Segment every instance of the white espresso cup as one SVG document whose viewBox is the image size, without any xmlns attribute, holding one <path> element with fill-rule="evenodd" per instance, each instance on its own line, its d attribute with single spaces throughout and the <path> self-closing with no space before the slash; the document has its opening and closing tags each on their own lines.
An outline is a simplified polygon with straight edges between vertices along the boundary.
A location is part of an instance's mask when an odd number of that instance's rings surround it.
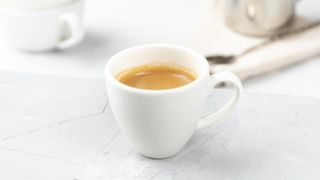
<svg viewBox="0 0 320 180">
<path fill-rule="evenodd" d="M 20 49 L 30 51 L 44 51 L 56 49 L 63 49 L 68 48 L 80 42 L 83 38 L 83 31 L 82 20 L 84 5 L 83 0 L 36 1 L 25 1 L 27 2 L 15 0 L 13 1 L 5 0 L 0 2 L 0 40 L 4 41 L 8 44 Z"/>
<path fill-rule="evenodd" d="M 153 158 L 165 158 L 176 154 L 183 148 L 196 130 L 204 128 L 226 118 L 232 111 L 240 99 L 242 88 L 241 81 L 233 74 L 229 72 L 218 72 L 212 75 L 209 74 L 209 66 L 207 60 L 201 55 L 192 50 L 182 47 L 174 45 L 158 44 L 133 47 L 122 51 L 112 57 L 108 62 L 105 68 L 106 82 L 107 91 L 112 111 L 122 132 L 126 135 L 134 150 L 145 156 Z M 131 87 L 119 82 L 116 78 L 119 73 L 126 69 L 155 62 L 175 64 L 192 70 L 197 74 L 197 78 L 189 84 L 177 88 L 161 90 L 147 90 Z M 215 113 L 204 117 L 202 115 L 205 103 L 207 97 L 215 86 L 221 82 L 231 83 L 235 89 L 234 94 L 226 105 Z"/>
</svg>

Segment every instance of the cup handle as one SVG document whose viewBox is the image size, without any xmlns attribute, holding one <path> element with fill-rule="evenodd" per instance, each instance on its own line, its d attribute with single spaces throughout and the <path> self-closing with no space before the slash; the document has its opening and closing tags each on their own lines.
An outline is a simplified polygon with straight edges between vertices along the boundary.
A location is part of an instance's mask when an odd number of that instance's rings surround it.
<svg viewBox="0 0 320 180">
<path fill-rule="evenodd" d="M 66 49 L 80 42 L 83 38 L 83 34 L 82 27 L 80 19 L 78 15 L 73 13 L 68 13 L 64 15 L 61 18 L 62 23 L 67 27 L 65 27 L 67 32 L 61 36 L 67 36 L 66 38 L 62 38 L 62 39 L 57 46 L 58 49 Z"/>
<path fill-rule="evenodd" d="M 200 129 L 208 127 L 212 125 L 221 120 L 225 119 L 227 115 L 231 113 L 234 108 L 237 104 L 241 96 L 243 89 L 242 84 L 240 80 L 237 76 L 232 73 L 224 71 L 221 71 L 211 75 L 211 82 L 210 87 L 215 87 L 217 84 L 225 82 L 230 83 L 232 84 L 235 90 L 231 98 L 226 105 L 215 113 L 209 115 L 204 117 L 199 121 L 197 129 Z"/>
</svg>

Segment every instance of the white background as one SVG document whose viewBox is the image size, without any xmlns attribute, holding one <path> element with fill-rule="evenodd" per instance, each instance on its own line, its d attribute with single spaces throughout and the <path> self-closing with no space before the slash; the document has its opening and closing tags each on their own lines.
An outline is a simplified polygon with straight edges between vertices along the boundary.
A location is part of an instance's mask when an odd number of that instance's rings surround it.
<svg viewBox="0 0 320 180">
<path fill-rule="evenodd" d="M 194 38 L 196 33 L 201 33 L 201 29 L 206 22 L 212 19 L 214 9 L 212 0 L 133 0 L 109 0 L 105 1 L 97 0 L 87 0 L 86 5 L 86 12 L 84 21 L 86 32 L 86 36 L 85 41 L 73 48 L 66 51 L 41 53 L 42 54 L 29 53 L 18 51 L 4 44 L 0 44 L 0 70 L 18 71 L 27 72 L 82 77 L 103 78 L 103 72 L 104 66 L 110 56 L 122 49 L 139 44 L 150 43 L 174 43 L 186 46 L 191 47 L 197 50 L 197 45 L 192 44 L 192 38 Z M 320 97 L 320 82 L 316 80 L 320 75 L 320 59 L 316 58 L 305 63 L 277 72 L 245 82 L 245 87 L 247 91 L 305 96 Z M 298 3 L 298 12 L 303 15 L 314 19 L 320 18 L 320 1 L 314 0 L 305 0 Z M 224 47 L 230 45 L 221 42 Z M 232 49 L 232 43 L 229 48 Z"/>
</svg>

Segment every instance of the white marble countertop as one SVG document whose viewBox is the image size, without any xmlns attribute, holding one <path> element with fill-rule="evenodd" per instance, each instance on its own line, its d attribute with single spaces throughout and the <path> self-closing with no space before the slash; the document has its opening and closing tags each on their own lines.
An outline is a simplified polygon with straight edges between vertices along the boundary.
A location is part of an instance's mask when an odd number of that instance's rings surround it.
<svg viewBox="0 0 320 180">
<path fill-rule="evenodd" d="M 148 179 L 237 179 L 241 180 L 256 179 L 285 179 L 296 180 L 301 179 L 316 180 L 320 179 L 320 130 L 319 113 L 320 100 L 313 98 L 246 93 L 240 107 L 234 117 L 211 128 L 197 132 L 182 152 L 172 158 L 161 160 L 154 160 L 143 157 L 133 152 L 128 143 L 119 130 L 109 108 L 103 80 L 86 78 L 41 75 L 0 71 L 0 179 L 11 180 L 71 180 Z M 208 98 L 205 114 L 213 110 L 223 104 L 229 93 L 225 91 L 217 91 Z"/>
<path fill-rule="evenodd" d="M 108 1 L 92 0 L 86 1 L 86 14 L 85 19 L 86 37 L 83 43 L 67 51 L 43 53 L 39 54 L 21 52 L 11 48 L 4 44 L 0 44 L 0 70 L 14 71 L 78 77 L 103 78 L 103 73 L 104 65 L 109 57 L 120 50 L 134 45 L 159 42 L 166 43 L 174 43 L 190 47 L 202 53 L 201 46 L 193 43 L 192 39 L 200 33 L 205 24 L 212 20 L 213 0 L 177 0 L 173 1 L 169 0 L 156 1 L 142 0 L 112 0 Z M 250 80 L 245 83 L 246 90 L 252 92 L 260 92 L 303 96 L 320 97 L 320 83 L 313 80 L 317 77 L 320 77 L 320 59 L 316 58 L 307 62 L 263 77 Z M 316 0 L 303 0 L 298 3 L 297 12 L 309 18 L 316 19 L 320 19 L 320 1 Z M 231 52 L 237 51 L 251 41 L 242 39 L 243 45 L 225 44 Z M 212 47 L 216 51 L 220 51 L 219 47 Z"/>
</svg>

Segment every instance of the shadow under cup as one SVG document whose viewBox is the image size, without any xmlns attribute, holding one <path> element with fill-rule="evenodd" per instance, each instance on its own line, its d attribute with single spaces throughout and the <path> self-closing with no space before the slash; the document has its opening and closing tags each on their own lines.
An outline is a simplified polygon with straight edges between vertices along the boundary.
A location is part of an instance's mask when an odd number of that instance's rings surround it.
<svg viewBox="0 0 320 180">
<path fill-rule="evenodd" d="M 165 158 L 176 154 L 181 150 L 191 137 L 195 130 L 202 114 L 209 87 L 209 69 L 208 64 L 204 57 L 193 51 L 179 46 L 169 45 L 147 45 L 127 49 L 113 56 L 108 62 L 105 68 L 107 91 L 111 108 L 115 118 L 120 128 L 136 151 L 145 156 L 153 158 Z M 189 69 L 195 72 L 197 76 L 195 80 L 188 84 L 180 87 L 162 90 L 148 90 L 131 87 L 121 83 L 116 78 L 118 74 L 124 70 L 134 67 L 151 63 L 158 63 L 156 62 L 175 64 Z"/>
</svg>

